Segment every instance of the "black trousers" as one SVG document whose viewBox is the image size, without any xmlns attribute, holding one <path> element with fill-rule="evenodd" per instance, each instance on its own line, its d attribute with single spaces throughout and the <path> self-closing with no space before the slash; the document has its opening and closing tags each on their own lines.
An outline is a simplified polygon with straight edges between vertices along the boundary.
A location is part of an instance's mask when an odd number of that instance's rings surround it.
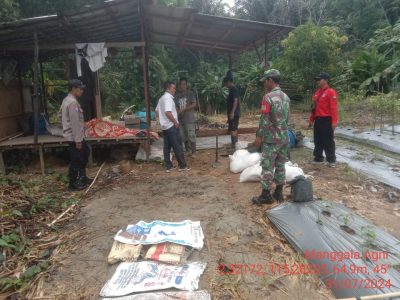
<svg viewBox="0 0 400 300">
<path fill-rule="evenodd" d="M 88 146 L 86 142 L 82 140 L 82 147 L 79 151 L 76 147 L 76 143 L 74 142 L 69 142 L 70 165 L 69 166 L 69 180 L 70 184 L 72 184 L 76 182 L 80 177 L 82 177 L 86 176 L 86 166 L 88 162 L 89 154 L 90 151 Z"/>
<path fill-rule="evenodd" d="M 314 156 L 314 160 L 320 162 L 324 160 L 323 153 L 325 150 L 326 160 L 330 163 L 336 162 L 335 150 L 334 133 L 332 126 L 332 117 L 316 117 L 314 124 L 314 142 L 315 146 L 313 154 Z"/>
<path fill-rule="evenodd" d="M 181 138 L 179 129 L 174 126 L 166 130 L 163 130 L 163 134 L 164 144 L 163 150 L 165 167 L 168 169 L 172 167 L 172 163 L 170 159 L 171 147 L 174 152 L 180 168 L 184 168 L 187 166 L 185 161 L 182 143 L 182 138 Z"/>
</svg>

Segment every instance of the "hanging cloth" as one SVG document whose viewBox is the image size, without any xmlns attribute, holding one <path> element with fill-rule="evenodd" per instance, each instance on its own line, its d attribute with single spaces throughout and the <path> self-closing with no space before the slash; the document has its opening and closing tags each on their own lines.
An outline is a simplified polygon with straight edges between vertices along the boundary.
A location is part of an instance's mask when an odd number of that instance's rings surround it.
<svg viewBox="0 0 400 300">
<path fill-rule="evenodd" d="M 103 67 L 106 60 L 104 59 L 108 56 L 107 52 L 107 48 L 105 47 L 105 43 L 81 43 L 76 45 L 75 54 L 76 58 L 77 70 L 78 77 L 82 77 L 81 61 L 84 57 L 88 61 L 90 69 L 94 72 L 98 70 Z"/>
</svg>

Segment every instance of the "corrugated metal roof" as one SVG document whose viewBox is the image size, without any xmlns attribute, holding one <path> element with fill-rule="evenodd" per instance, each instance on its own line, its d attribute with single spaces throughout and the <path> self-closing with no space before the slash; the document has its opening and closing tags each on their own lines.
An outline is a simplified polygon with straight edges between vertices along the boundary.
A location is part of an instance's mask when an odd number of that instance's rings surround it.
<svg viewBox="0 0 400 300">
<path fill-rule="evenodd" d="M 37 31 L 38 35 L 40 52 L 42 57 L 51 56 L 59 52 L 52 50 L 45 50 L 45 46 L 97 42 L 137 42 L 143 40 L 141 28 L 142 18 L 145 20 L 149 42 L 178 47 L 185 47 L 217 52 L 233 53 L 243 51 L 257 43 L 286 35 L 292 27 L 200 14 L 193 9 L 150 5 L 145 5 L 144 16 L 140 12 L 140 0 L 114 0 L 68 12 L 61 15 L 53 15 L 20 20 L 9 23 L 0 24 L 0 56 L 7 56 L 31 55 L 33 47 L 33 32 Z"/>
<path fill-rule="evenodd" d="M 211 51 L 217 51 L 231 53 L 241 52 L 262 42 L 266 39 L 271 40 L 279 38 L 288 34 L 294 28 L 292 27 L 251 21 L 231 18 L 213 16 L 197 13 L 194 9 L 172 7 L 152 6 L 145 6 L 146 20 L 151 42 L 173 46 L 193 48 Z"/>
<path fill-rule="evenodd" d="M 141 20 L 139 8 L 139 0 L 116 0 L 106 2 L 77 10 L 71 11 L 61 15 L 53 15 L 20 20 L 8 23 L 0 24 L 0 55 L 6 55 L 17 56 L 22 54 L 30 56 L 32 51 L 34 42 L 33 37 L 33 32 L 37 31 L 38 37 L 41 57 L 51 56 L 60 51 L 48 50 L 44 50 L 42 46 L 61 45 L 65 45 L 79 43 L 102 42 L 133 42 L 142 40 L 141 29 Z"/>
</svg>

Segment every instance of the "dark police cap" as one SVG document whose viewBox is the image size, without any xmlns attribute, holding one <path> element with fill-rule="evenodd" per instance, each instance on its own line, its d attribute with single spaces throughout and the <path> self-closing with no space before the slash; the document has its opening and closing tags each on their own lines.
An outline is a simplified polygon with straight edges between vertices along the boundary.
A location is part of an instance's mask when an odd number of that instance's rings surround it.
<svg viewBox="0 0 400 300">
<path fill-rule="evenodd" d="M 82 89 L 86 87 L 81 80 L 75 79 L 73 79 L 68 81 L 68 89 L 71 90 L 73 88 L 80 88 Z"/>
<path fill-rule="evenodd" d="M 316 77 L 313 78 L 316 80 L 322 80 L 320 79 L 329 80 L 331 78 L 329 74 L 325 72 L 323 72 L 319 73 Z"/>
<path fill-rule="evenodd" d="M 228 70 L 227 74 L 226 75 L 223 79 L 223 82 L 222 83 L 224 84 L 229 81 L 229 82 L 233 82 L 233 74 L 231 70 Z"/>
</svg>

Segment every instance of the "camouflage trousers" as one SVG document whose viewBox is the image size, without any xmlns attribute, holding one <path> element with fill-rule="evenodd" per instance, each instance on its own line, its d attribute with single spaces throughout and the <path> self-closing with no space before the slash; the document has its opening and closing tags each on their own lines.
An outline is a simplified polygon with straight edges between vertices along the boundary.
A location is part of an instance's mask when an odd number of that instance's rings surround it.
<svg viewBox="0 0 400 300">
<path fill-rule="evenodd" d="M 288 157 L 288 144 L 279 144 L 281 145 L 263 143 L 262 148 L 262 159 L 261 164 L 262 168 L 261 181 L 262 188 L 266 190 L 270 190 L 273 182 L 274 182 L 278 185 L 285 184 L 285 163 Z"/>
</svg>

